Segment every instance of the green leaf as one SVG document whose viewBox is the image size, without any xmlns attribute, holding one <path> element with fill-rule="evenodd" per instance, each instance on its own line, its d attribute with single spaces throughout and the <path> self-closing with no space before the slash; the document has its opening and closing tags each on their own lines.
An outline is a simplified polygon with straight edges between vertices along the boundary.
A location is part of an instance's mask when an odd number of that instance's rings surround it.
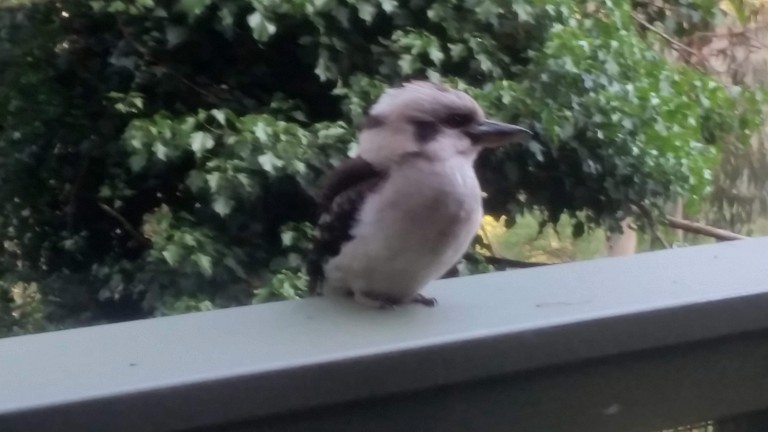
<svg viewBox="0 0 768 432">
<path fill-rule="evenodd" d="M 192 255 L 192 260 L 197 263 L 199 268 L 203 274 L 207 277 L 212 276 L 213 272 L 213 265 L 211 257 L 204 255 L 200 253 L 196 253 Z"/>
<path fill-rule="evenodd" d="M 223 217 L 230 213 L 234 205 L 234 201 L 226 197 L 222 196 L 215 196 L 212 203 L 212 207 L 216 213 Z"/>
<path fill-rule="evenodd" d="M 284 162 L 276 157 L 270 152 L 261 155 L 257 158 L 258 162 L 263 169 L 268 172 L 274 174 L 277 168 L 284 166 Z"/>
<path fill-rule="evenodd" d="M 223 259 L 224 264 L 234 271 L 237 276 L 243 279 L 247 279 L 247 275 L 241 266 L 237 263 L 233 257 L 228 256 Z"/>
<path fill-rule="evenodd" d="M 142 153 L 135 154 L 129 157 L 128 164 L 132 171 L 137 172 L 141 170 L 146 164 L 147 161 L 146 154 Z"/>
<path fill-rule="evenodd" d="M 172 244 L 167 246 L 165 250 L 162 253 L 163 257 L 164 257 L 170 266 L 175 267 L 179 262 L 181 258 L 182 252 L 180 248 Z"/>
<path fill-rule="evenodd" d="M 533 15 L 534 11 L 529 2 L 521 0 L 514 0 L 512 6 L 513 9 L 518 16 L 518 19 L 522 22 L 533 22 Z"/>
<path fill-rule="evenodd" d="M 362 0 L 358 0 L 357 3 L 358 13 L 359 17 L 368 23 L 371 23 L 377 12 L 377 7 L 374 3 Z"/>
<path fill-rule="evenodd" d="M 206 178 L 209 187 L 212 192 L 218 192 L 222 183 L 223 177 L 221 173 L 217 172 L 212 172 L 214 173 L 206 174 Z"/>
<path fill-rule="evenodd" d="M 220 125 L 225 126 L 226 126 L 226 114 L 221 110 L 219 109 L 215 109 L 210 111 L 211 115 L 218 121 Z"/>
<path fill-rule="evenodd" d="M 190 138 L 190 145 L 192 149 L 197 156 L 201 156 L 205 151 L 209 150 L 214 147 L 214 140 L 212 136 L 206 132 L 198 131 L 192 134 Z"/>
<path fill-rule="evenodd" d="M 191 17 L 195 17 L 199 15 L 211 4 L 212 0 L 180 0 L 177 7 Z"/>
<path fill-rule="evenodd" d="M 187 176 L 185 183 L 192 191 L 199 191 L 207 184 L 205 174 L 198 170 L 192 170 Z"/>
<path fill-rule="evenodd" d="M 276 32 L 276 26 L 265 18 L 260 11 L 255 11 L 247 16 L 247 22 L 251 29 L 253 37 L 258 41 L 265 42 Z"/>
<path fill-rule="evenodd" d="M 380 0 L 382 8 L 388 13 L 391 14 L 396 11 L 398 7 L 398 3 L 397 0 Z"/>
</svg>

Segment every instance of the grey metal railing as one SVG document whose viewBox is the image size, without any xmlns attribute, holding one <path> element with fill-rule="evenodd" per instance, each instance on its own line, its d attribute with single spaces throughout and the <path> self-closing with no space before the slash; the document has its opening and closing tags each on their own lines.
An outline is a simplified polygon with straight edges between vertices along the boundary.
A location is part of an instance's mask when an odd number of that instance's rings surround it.
<svg viewBox="0 0 768 432">
<path fill-rule="evenodd" d="M 433 310 L 416 305 L 389 311 L 369 310 L 343 300 L 313 299 L 269 304 L 4 339 L 0 340 L 0 432 L 70 431 L 389 431 L 646 432 L 723 418 L 768 408 L 768 242 L 765 238 L 445 280 L 432 284 L 427 291 L 440 301 Z"/>
</svg>

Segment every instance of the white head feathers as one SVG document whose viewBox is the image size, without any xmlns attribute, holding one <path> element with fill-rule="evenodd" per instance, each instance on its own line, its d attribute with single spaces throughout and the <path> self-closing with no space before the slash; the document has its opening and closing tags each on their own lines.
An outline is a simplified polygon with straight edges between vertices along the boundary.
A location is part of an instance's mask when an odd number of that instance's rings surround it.
<svg viewBox="0 0 768 432">
<path fill-rule="evenodd" d="M 451 129 L 449 124 L 452 118 L 458 122 L 477 123 L 484 121 L 485 116 L 480 106 L 466 93 L 426 81 L 413 81 L 399 87 L 386 90 L 370 110 L 360 135 L 359 155 L 375 165 L 386 166 L 394 162 L 403 154 L 418 152 L 444 156 L 464 150 L 472 149 L 473 157 L 480 149 L 474 150 L 469 139 L 456 128 Z"/>
</svg>

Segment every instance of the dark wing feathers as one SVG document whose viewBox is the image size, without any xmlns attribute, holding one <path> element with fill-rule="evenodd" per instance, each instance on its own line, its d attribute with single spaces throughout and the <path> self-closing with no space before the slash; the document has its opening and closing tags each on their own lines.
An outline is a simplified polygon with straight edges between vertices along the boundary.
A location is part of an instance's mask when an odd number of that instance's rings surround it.
<svg viewBox="0 0 768 432">
<path fill-rule="evenodd" d="M 331 258 L 339 254 L 343 244 L 352 239 L 351 231 L 366 197 L 379 186 L 386 177 L 386 173 L 378 169 L 363 159 L 358 157 L 346 161 L 340 165 L 329 175 L 320 197 L 320 205 L 322 213 L 319 220 L 312 250 L 307 260 L 307 271 L 310 280 L 309 287 L 310 293 L 315 293 L 319 284 L 324 278 L 324 265 Z"/>
<path fill-rule="evenodd" d="M 327 178 L 320 196 L 321 211 L 326 211 L 330 206 L 338 195 L 370 180 L 374 180 L 383 176 L 384 172 L 378 169 L 361 157 L 355 157 L 344 161 L 331 172 Z"/>
</svg>

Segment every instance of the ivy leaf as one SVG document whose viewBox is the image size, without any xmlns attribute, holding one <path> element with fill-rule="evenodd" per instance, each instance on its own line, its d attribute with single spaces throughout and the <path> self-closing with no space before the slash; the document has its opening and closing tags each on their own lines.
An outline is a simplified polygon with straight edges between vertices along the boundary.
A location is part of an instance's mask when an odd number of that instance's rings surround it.
<svg viewBox="0 0 768 432">
<path fill-rule="evenodd" d="M 218 109 L 215 109 L 210 111 L 211 114 L 222 126 L 226 126 L 226 115 L 222 110 Z"/>
<path fill-rule="evenodd" d="M 370 24 L 375 16 L 377 11 L 377 8 L 375 4 L 365 1 L 358 1 L 357 3 L 358 13 L 359 17 L 365 21 Z"/>
<path fill-rule="evenodd" d="M 214 147 L 214 140 L 212 136 L 206 132 L 199 131 L 193 133 L 190 138 L 190 143 L 191 147 L 194 152 L 198 157 L 202 155 L 205 151 L 209 150 Z"/>
<path fill-rule="evenodd" d="M 251 29 L 253 37 L 258 41 L 263 42 L 268 40 L 276 31 L 276 26 L 270 22 L 259 11 L 255 11 L 247 16 L 247 22 Z"/>
<path fill-rule="evenodd" d="M 284 162 L 276 157 L 271 152 L 267 152 L 257 158 L 258 162 L 263 169 L 270 173 L 275 173 L 277 168 L 284 166 Z"/>
<path fill-rule="evenodd" d="M 192 170 L 188 175 L 185 184 L 193 191 L 198 191 L 202 189 L 206 184 L 206 180 L 205 176 L 201 171 L 197 170 Z"/>
<path fill-rule="evenodd" d="M 226 266 L 233 270 L 234 273 L 239 277 L 243 279 L 247 278 L 246 274 L 242 267 L 237 263 L 233 257 L 227 255 L 223 261 Z"/>
<path fill-rule="evenodd" d="M 212 207 L 216 213 L 223 217 L 230 213 L 234 205 L 234 201 L 226 197 L 222 196 L 217 196 L 213 198 Z"/>
<path fill-rule="evenodd" d="M 142 153 L 138 153 L 130 156 L 128 162 L 129 166 L 133 172 L 137 172 L 141 170 L 146 164 L 147 161 L 146 154 Z"/>
<path fill-rule="evenodd" d="M 203 274 L 207 277 L 211 277 L 213 273 L 213 267 L 212 258 L 208 256 L 204 255 L 200 253 L 196 253 L 192 255 L 192 260 L 196 262 L 199 268 Z"/>
<path fill-rule="evenodd" d="M 186 40 L 189 34 L 188 30 L 186 28 L 179 26 L 173 25 L 166 27 L 166 38 L 168 42 L 168 47 L 172 48 L 176 46 Z"/>
<path fill-rule="evenodd" d="M 518 16 L 518 19 L 522 22 L 533 22 L 533 15 L 534 11 L 529 2 L 520 0 L 514 0 L 512 5 L 513 9 Z"/>
<path fill-rule="evenodd" d="M 170 266 L 175 267 L 179 262 L 182 254 L 182 250 L 177 246 L 172 244 L 167 246 L 165 250 L 162 253 L 163 257 L 164 257 Z"/>
<path fill-rule="evenodd" d="M 214 173 L 207 174 L 206 177 L 209 187 L 212 192 L 218 192 L 220 187 L 222 183 L 222 179 L 223 177 L 221 173 L 217 172 L 212 172 Z"/>
<path fill-rule="evenodd" d="M 190 18 L 195 17 L 201 14 L 209 4 L 211 4 L 212 0 L 180 0 L 177 7 L 187 14 Z"/>
<path fill-rule="evenodd" d="M 395 11 L 396 11 L 398 7 L 398 3 L 397 0 L 380 0 L 382 8 L 388 13 L 391 14 Z"/>
<path fill-rule="evenodd" d="M 544 147 L 540 144 L 532 140 L 527 143 L 528 150 L 532 152 L 535 157 L 538 161 L 543 162 L 544 160 Z"/>
</svg>

